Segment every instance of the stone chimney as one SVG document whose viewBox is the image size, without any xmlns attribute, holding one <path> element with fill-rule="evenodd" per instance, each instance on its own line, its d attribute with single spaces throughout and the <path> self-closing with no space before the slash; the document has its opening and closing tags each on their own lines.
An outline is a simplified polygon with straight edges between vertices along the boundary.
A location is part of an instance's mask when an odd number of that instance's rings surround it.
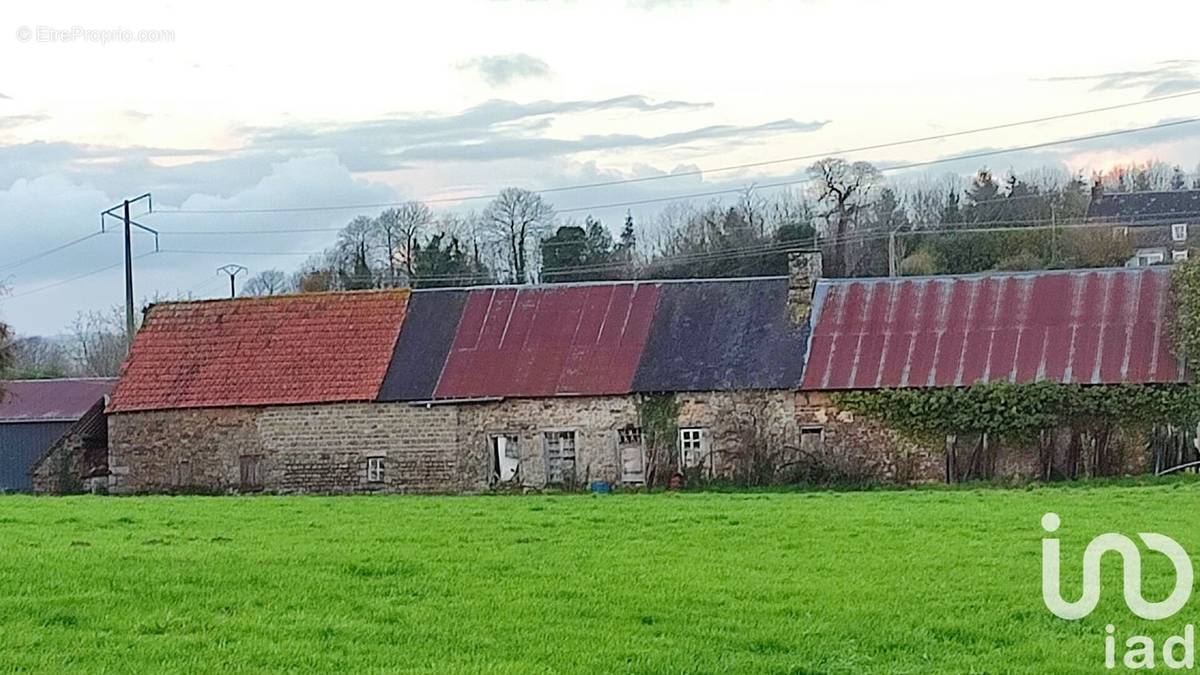
<svg viewBox="0 0 1200 675">
<path fill-rule="evenodd" d="M 817 282 L 822 274 L 822 254 L 818 251 L 812 252 L 789 252 L 788 257 L 789 269 L 788 302 L 789 313 L 793 322 L 797 325 L 805 325 L 808 321 L 811 311 L 813 297 Z"/>
</svg>

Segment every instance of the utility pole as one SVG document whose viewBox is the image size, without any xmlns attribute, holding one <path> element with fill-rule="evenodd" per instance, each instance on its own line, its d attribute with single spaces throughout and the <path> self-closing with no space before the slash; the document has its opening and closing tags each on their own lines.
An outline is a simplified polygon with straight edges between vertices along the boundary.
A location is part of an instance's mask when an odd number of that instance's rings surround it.
<svg viewBox="0 0 1200 675">
<path fill-rule="evenodd" d="M 230 298 L 236 298 L 235 279 L 239 273 L 244 273 L 249 272 L 247 268 L 239 264 L 228 264 L 218 268 L 218 273 L 224 273 L 229 276 L 230 288 Z"/>
<path fill-rule="evenodd" d="M 896 230 L 892 230 L 889 234 L 888 243 L 888 273 L 889 277 L 897 277 L 897 269 L 896 258 L 897 254 L 896 243 Z"/>
<path fill-rule="evenodd" d="M 155 252 L 159 252 L 159 241 L 158 232 L 131 219 L 130 212 L 130 205 L 145 200 L 148 207 L 148 213 L 152 213 L 152 198 L 150 192 L 131 199 L 126 199 L 122 203 L 100 212 L 101 232 L 106 232 L 106 216 L 120 220 L 123 224 L 124 244 L 125 288 L 126 332 L 126 344 L 127 350 L 131 346 L 135 332 L 135 324 L 132 258 L 131 227 L 137 227 L 154 235 L 155 239 Z M 121 215 L 113 213 L 119 209 L 121 210 Z"/>
</svg>

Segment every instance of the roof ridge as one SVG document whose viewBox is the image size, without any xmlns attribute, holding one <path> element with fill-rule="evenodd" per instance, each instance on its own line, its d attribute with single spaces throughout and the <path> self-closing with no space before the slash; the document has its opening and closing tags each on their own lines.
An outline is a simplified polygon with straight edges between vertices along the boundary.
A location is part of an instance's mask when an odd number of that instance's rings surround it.
<svg viewBox="0 0 1200 675">
<path fill-rule="evenodd" d="M 18 383 L 68 382 L 116 382 L 119 378 L 114 376 L 110 377 L 68 377 L 46 378 L 30 378 L 0 379 L 0 381 L 7 384 Z"/>
<path fill-rule="evenodd" d="M 1110 266 L 1106 267 L 1053 269 L 1049 270 L 988 270 L 979 272 L 944 274 L 860 277 L 823 277 L 817 282 L 823 284 L 833 284 L 886 281 L 947 280 L 995 277 L 1003 277 L 1027 275 L 1040 276 L 1087 273 L 1112 272 L 1145 273 L 1169 270 L 1174 265 L 1166 264 L 1141 267 Z"/>
<path fill-rule="evenodd" d="M 299 292 L 260 296 L 240 296 L 233 298 L 205 298 L 166 300 L 149 304 L 149 308 L 169 305 L 187 305 L 209 303 L 241 303 L 246 304 L 258 302 L 329 297 L 333 296 L 370 295 L 394 295 L 409 294 L 414 290 L 405 286 L 405 288 L 345 290 L 309 292 Z"/>
</svg>

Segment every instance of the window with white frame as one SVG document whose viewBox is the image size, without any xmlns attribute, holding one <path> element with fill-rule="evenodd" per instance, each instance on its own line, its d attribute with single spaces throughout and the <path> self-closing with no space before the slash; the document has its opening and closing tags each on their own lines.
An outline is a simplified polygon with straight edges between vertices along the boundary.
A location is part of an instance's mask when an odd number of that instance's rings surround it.
<svg viewBox="0 0 1200 675">
<path fill-rule="evenodd" d="M 1172 251 L 1172 262 L 1180 262 L 1188 260 L 1189 253 L 1187 249 L 1183 250 L 1178 250 Z"/>
<path fill-rule="evenodd" d="M 1138 267 L 1147 267 L 1153 265 L 1162 263 L 1164 260 L 1164 254 L 1160 251 L 1155 251 L 1151 252 L 1138 252 L 1136 258 Z"/>
<path fill-rule="evenodd" d="M 679 433 L 680 460 L 681 468 L 691 468 L 704 465 L 708 455 L 707 444 L 707 430 L 698 427 L 680 428 Z"/>
<path fill-rule="evenodd" d="M 577 444 L 577 433 L 573 430 L 543 431 L 543 446 L 546 464 L 546 483 L 557 485 L 573 485 L 576 479 L 575 468 Z"/>
<path fill-rule="evenodd" d="M 1182 242 L 1187 240 L 1188 234 L 1188 225 L 1185 223 L 1179 223 L 1171 225 L 1171 237 L 1173 242 Z"/>
<path fill-rule="evenodd" d="M 370 457 L 367 461 L 367 482 L 378 483 L 384 482 L 385 476 L 385 457 Z"/>
</svg>

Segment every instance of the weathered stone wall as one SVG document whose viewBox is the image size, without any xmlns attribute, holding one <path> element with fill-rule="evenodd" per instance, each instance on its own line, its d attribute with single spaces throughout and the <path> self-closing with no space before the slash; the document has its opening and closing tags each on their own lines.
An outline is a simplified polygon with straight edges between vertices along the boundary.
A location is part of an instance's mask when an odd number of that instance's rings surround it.
<svg viewBox="0 0 1200 675">
<path fill-rule="evenodd" d="M 70 494 L 90 491 L 93 483 L 102 487 L 107 484 L 106 437 L 104 430 L 104 401 L 100 400 L 61 436 L 34 465 L 30 471 L 33 493 L 38 494 Z"/>
<path fill-rule="evenodd" d="M 113 414 L 109 420 L 110 462 L 115 492 L 234 492 L 256 490 L 289 493 L 432 492 L 480 490 L 487 485 L 484 471 L 461 462 L 457 408 L 448 406 L 425 408 L 399 403 L 352 403 L 248 408 L 197 409 Z M 261 487 L 242 485 L 244 457 L 253 457 Z M 381 481 L 368 480 L 368 463 L 371 457 L 383 458 L 383 476 Z"/>
</svg>

